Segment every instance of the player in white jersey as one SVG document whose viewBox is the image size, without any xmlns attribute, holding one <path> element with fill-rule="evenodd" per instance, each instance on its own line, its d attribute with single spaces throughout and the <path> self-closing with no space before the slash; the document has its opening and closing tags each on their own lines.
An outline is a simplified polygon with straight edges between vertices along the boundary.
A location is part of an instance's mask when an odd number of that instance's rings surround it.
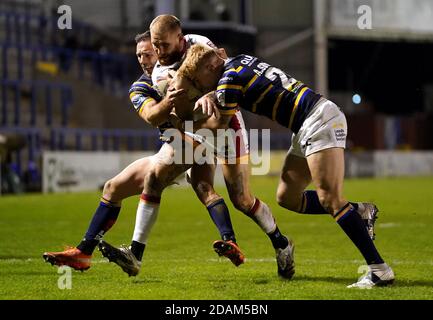
<svg viewBox="0 0 433 320">
<path fill-rule="evenodd" d="M 215 150 L 216 155 L 223 164 L 222 169 L 228 192 L 233 205 L 239 210 L 255 221 L 271 240 L 276 253 L 279 275 L 285 278 L 291 278 L 294 273 L 294 267 L 293 254 L 294 246 L 291 241 L 281 234 L 270 209 L 266 204 L 252 195 L 249 184 L 248 145 L 246 130 L 240 110 L 232 116 L 228 127 L 238 134 L 233 138 L 233 144 L 228 144 L 235 147 L 227 149 Z M 217 48 L 208 38 L 198 35 L 183 35 L 179 19 L 171 15 L 162 15 L 155 18 L 150 26 L 152 44 L 158 56 L 158 61 L 152 74 L 152 78 L 156 84 L 169 78 L 168 72 L 172 69 L 177 70 L 184 58 L 189 48 L 196 43 L 212 48 Z M 205 194 L 202 189 L 213 189 L 213 178 L 215 171 L 215 165 L 206 164 L 201 166 L 194 166 L 191 170 L 191 184 L 202 187 L 195 190 L 199 198 L 205 203 Z M 197 102 L 206 114 L 210 101 L 206 101 L 207 97 L 203 97 Z M 201 142 L 201 139 L 192 133 L 184 132 Z"/>
<path fill-rule="evenodd" d="M 182 49 L 178 55 L 176 50 L 174 55 L 169 55 L 165 54 L 159 55 L 160 57 L 155 66 L 152 73 L 152 83 L 156 84 L 164 80 L 168 80 L 168 72 L 171 70 L 176 70 L 180 67 L 181 63 L 185 57 L 187 50 L 194 44 L 200 44 L 214 48 L 216 47 L 211 40 L 206 37 L 200 35 L 192 34 L 186 34 L 181 41 Z M 160 39 L 156 38 L 152 42 L 158 46 L 154 47 L 156 52 L 161 52 L 161 48 L 165 48 L 164 46 L 165 42 L 161 43 Z"/>
</svg>

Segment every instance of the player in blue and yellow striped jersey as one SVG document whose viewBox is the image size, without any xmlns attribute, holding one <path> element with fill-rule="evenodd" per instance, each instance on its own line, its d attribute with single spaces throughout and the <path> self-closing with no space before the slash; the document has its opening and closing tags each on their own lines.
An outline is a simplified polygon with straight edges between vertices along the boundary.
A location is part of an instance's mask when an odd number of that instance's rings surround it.
<svg viewBox="0 0 433 320">
<path fill-rule="evenodd" d="M 98 244 L 103 255 L 120 266 L 127 273 L 131 276 L 136 276 L 140 270 L 142 257 L 148 237 L 157 218 L 161 193 L 160 189 L 171 183 L 173 179 L 191 166 L 182 164 L 164 165 L 165 160 L 173 153 L 173 149 L 168 143 L 164 143 L 157 154 L 139 159 L 128 166 L 117 175 L 105 183 L 100 203 L 93 216 L 87 231 L 79 245 L 61 252 L 46 252 L 42 255 L 47 262 L 57 265 L 67 265 L 78 270 L 87 270 L 90 266 L 93 252 Z M 138 115 L 147 122 L 159 128 L 161 132 L 171 126 L 167 121 L 169 114 L 173 108 L 173 99 L 182 95 L 183 90 L 170 90 L 163 100 L 153 87 L 150 77 L 157 58 L 150 42 L 150 34 L 147 32 L 136 37 L 137 47 L 137 58 L 144 72 L 142 76 L 132 84 L 129 94 L 133 106 Z M 116 221 L 120 211 L 122 200 L 128 197 L 141 194 L 136 216 L 136 225 L 130 247 L 115 248 L 101 239 Z M 234 233 L 229 216 L 221 212 L 215 212 L 216 225 L 222 237 L 234 237 Z M 232 248 L 226 256 L 236 265 L 243 262 L 243 253 Z M 210 190 L 206 196 L 219 197 L 214 190 Z M 217 210 L 216 205 L 208 210 Z"/>
<path fill-rule="evenodd" d="M 136 54 L 138 61 L 143 71 L 144 72 L 140 78 L 131 85 L 129 92 L 129 97 L 135 110 L 141 118 L 153 126 L 158 127 L 161 131 L 172 126 L 170 124 L 167 120 L 173 107 L 172 100 L 183 93 L 183 90 L 170 91 L 164 101 L 158 92 L 153 86 L 151 76 L 155 65 L 158 59 L 154 51 L 150 41 L 150 32 L 148 31 L 143 34 L 138 35 L 135 40 L 137 41 Z"/>
<path fill-rule="evenodd" d="M 206 99 L 213 97 L 215 104 L 215 116 L 220 115 L 219 123 L 221 128 L 226 128 L 231 115 L 241 108 L 273 120 L 293 131 L 291 147 L 286 157 L 282 171 L 276 199 L 281 206 L 293 211 L 310 214 L 331 214 L 339 225 L 360 251 L 369 266 L 369 272 L 357 282 L 349 287 L 358 287 L 363 288 L 391 284 L 394 280 L 393 270 L 383 261 L 372 240 L 373 224 L 378 209 L 372 204 L 348 202 L 343 196 L 344 164 L 344 153 L 347 131 L 347 123 L 344 115 L 336 105 L 291 76 L 256 57 L 243 54 L 233 58 L 224 59 L 218 50 L 198 45 L 191 47 L 183 64 L 178 71 L 178 76 L 186 78 L 193 82 L 196 88 L 203 92 L 207 92 Z M 316 185 L 316 191 L 303 191 L 312 182 Z M 200 98 L 195 105 L 200 106 Z"/>
</svg>

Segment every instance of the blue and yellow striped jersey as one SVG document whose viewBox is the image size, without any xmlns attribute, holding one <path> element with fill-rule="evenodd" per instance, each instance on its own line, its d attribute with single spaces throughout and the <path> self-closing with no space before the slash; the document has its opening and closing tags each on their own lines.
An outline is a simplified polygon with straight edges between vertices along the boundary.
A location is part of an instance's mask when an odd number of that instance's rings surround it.
<svg viewBox="0 0 433 320">
<path fill-rule="evenodd" d="M 281 70 L 266 63 L 255 57 L 246 55 L 240 55 L 226 61 L 224 67 L 224 73 L 219 81 L 216 93 L 220 106 L 219 106 L 221 114 L 228 115 L 234 114 L 237 109 L 241 108 L 257 114 L 265 116 L 273 120 L 297 133 L 309 112 L 320 98 L 322 96 L 309 89 L 306 85 L 287 74 Z"/>
<path fill-rule="evenodd" d="M 160 102 L 162 99 L 156 90 L 152 85 L 152 81 L 151 78 L 144 74 L 139 78 L 139 79 L 132 84 L 129 90 L 129 96 L 135 110 L 139 114 L 140 114 L 144 106 L 148 103 L 152 101 Z M 171 122 L 166 122 L 159 126 L 160 131 L 162 132 L 166 129 L 172 127 Z"/>
<path fill-rule="evenodd" d="M 160 102 L 161 98 L 153 87 L 151 78 L 144 74 L 140 78 L 132 84 L 129 90 L 129 96 L 134 108 L 138 114 L 142 109 L 145 105 L 151 101 Z"/>
</svg>

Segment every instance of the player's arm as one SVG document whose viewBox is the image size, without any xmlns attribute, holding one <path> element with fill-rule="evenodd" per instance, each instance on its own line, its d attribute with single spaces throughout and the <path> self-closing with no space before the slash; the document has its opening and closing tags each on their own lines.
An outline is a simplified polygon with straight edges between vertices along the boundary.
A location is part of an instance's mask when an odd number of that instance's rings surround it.
<svg viewBox="0 0 433 320">
<path fill-rule="evenodd" d="M 231 120 L 233 116 L 237 110 L 237 107 L 233 107 L 234 103 L 229 104 L 232 106 L 228 109 L 224 107 L 225 103 L 225 98 L 222 102 L 218 98 L 217 91 L 213 91 L 201 97 L 196 103 L 195 106 L 194 113 L 200 113 L 203 115 L 202 119 L 198 120 L 194 122 L 194 129 L 195 131 L 202 128 L 211 129 L 209 130 L 215 131 L 218 129 L 227 129 Z"/>
<path fill-rule="evenodd" d="M 178 96 L 182 95 L 184 91 L 181 89 L 177 90 L 173 88 L 169 89 L 165 98 L 158 102 L 154 97 L 151 96 L 146 88 L 136 88 L 130 92 L 130 98 L 133 105 L 139 116 L 145 121 L 151 125 L 156 127 L 167 121 L 168 117 L 174 106 L 174 101 Z"/>
<path fill-rule="evenodd" d="M 184 94 L 184 90 L 182 89 L 169 88 L 165 97 L 159 102 L 149 103 L 145 105 L 142 109 L 140 113 L 140 117 L 150 124 L 154 126 L 158 126 L 167 121 L 169 115 L 173 109 L 175 100 Z"/>
<path fill-rule="evenodd" d="M 193 123 L 194 132 L 202 128 L 209 129 L 212 131 L 216 131 L 218 129 L 228 129 L 230 121 L 233 116 L 229 116 L 225 115 L 217 117 L 214 113 L 213 115 L 205 119 L 198 120 Z"/>
<path fill-rule="evenodd" d="M 229 78 L 222 78 L 218 84 L 216 90 L 205 95 L 196 102 L 195 109 L 201 108 L 203 113 L 209 115 L 213 115 L 207 121 L 203 121 L 203 123 L 197 123 L 197 126 L 201 125 L 210 129 L 224 128 L 225 129 L 229 127 L 229 124 L 232 118 L 238 110 L 243 99 L 243 95 L 242 86 L 239 79 L 234 76 Z"/>
</svg>

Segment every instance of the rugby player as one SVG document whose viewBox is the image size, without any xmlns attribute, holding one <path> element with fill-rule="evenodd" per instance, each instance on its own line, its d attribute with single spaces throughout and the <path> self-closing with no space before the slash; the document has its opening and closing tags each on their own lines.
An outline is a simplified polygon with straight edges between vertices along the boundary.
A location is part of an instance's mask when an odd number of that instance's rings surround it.
<svg viewBox="0 0 433 320">
<path fill-rule="evenodd" d="M 377 285 L 387 285 L 394 282 L 394 272 L 384 261 L 376 248 L 363 220 L 372 220 L 378 210 L 365 210 L 376 206 L 369 204 L 349 203 L 343 196 L 344 164 L 344 153 L 347 131 L 347 123 L 344 115 L 336 105 L 286 73 L 255 57 L 243 54 L 226 60 L 215 50 L 204 46 L 196 45 L 191 47 L 183 64 L 178 71 L 178 76 L 188 78 L 201 92 L 211 92 L 207 95 L 213 98 L 215 103 L 212 107 L 218 108 L 219 120 L 222 128 L 227 128 L 231 117 L 241 108 L 269 118 L 283 126 L 292 129 L 292 144 L 285 159 L 277 192 L 277 200 L 280 206 L 299 213 L 316 214 L 330 214 L 359 250 L 369 267 L 369 272 L 349 287 L 370 288 Z M 305 190 L 311 181 L 316 185 L 316 191 Z M 363 218 L 364 211 L 369 214 Z"/>
<path fill-rule="evenodd" d="M 102 240 L 99 245 L 99 249 L 106 258 L 122 267 L 122 269 L 130 275 L 139 271 L 141 263 L 140 263 L 147 239 L 153 225 L 152 221 L 147 218 L 156 216 L 159 210 L 160 194 L 150 195 L 152 190 L 143 190 L 139 206 L 147 214 L 137 211 L 136 222 L 134 231 L 133 240 L 130 247 L 123 246 L 116 248 Z M 219 255 L 228 257 L 237 267 L 244 262 L 244 256 L 237 244 L 228 209 L 223 198 L 217 194 L 212 185 L 204 186 L 199 184 L 198 179 L 191 182 L 200 199 L 205 204 L 210 216 L 219 230 L 222 240 L 215 241 L 213 245 Z M 157 103 L 161 98 L 156 92 L 149 77 L 152 73 L 149 69 L 140 79 L 131 86 L 130 93 L 130 98 L 135 109 L 145 121 L 160 128 L 162 139 L 165 130 L 172 127 L 171 123 L 167 121 L 172 111 L 173 105 L 161 105 Z M 148 32 L 145 39 L 141 42 L 137 41 L 137 54 L 140 64 L 144 65 L 140 60 L 144 54 L 148 51 L 154 52 L 150 40 L 150 32 Z M 140 43 L 142 43 L 146 51 L 141 52 Z M 173 96 L 171 90 L 167 94 Z M 163 158 L 159 158 L 159 162 L 163 161 Z M 193 168 L 199 166 L 194 163 Z M 208 172 L 202 172 L 204 176 Z M 153 185 L 154 181 L 148 181 Z M 175 152 L 172 149 L 169 153 Z M 165 181 L 169 184 L 172 181 Z M 182 90 L 178 90 L 174 92 L 179 92 Z M 161 188 L 160 185 L 155 188 Z"/>
<path fill-rule="evenodd" d="M 250 218 L 267 234 L 275 250 L 278 274 L 284 278 L 290 279 L 294 273 L 294 262 L 293 257 L 294 243 L 281 233 L 269 207 L 262 201 L 252 195 L 249 186 L 249 175 L 248 156 L 248 143 L 243 119 L 240 110 L 230 117 L 229 126 L 236 131 L 242 130 L 241 140 L 234 138 L 235 151 L 230 149 L 227 156 L 227 150 L 216 150 L 217 157 L 223 161 L 223 173 L 230 198 L 234 206 Z M 210 48 L 217 48 L 208 38 L 197 35 L 183 35 L 179 19 L 171 15 L 160 15 L 153 20 L 150 26 L 152 44 L 158 56 L 158 61 L 152 73 L 152 78 L 154 85 L 158 86 L 158 83 L 165 82 L 170 78 L 169 71 L 178 69 L 188 50 L 194 44 L 199 43 Z M 209 208 L 209 203 L 215 203 L 213 198 L 208 195 L 213 192 L 213 180 L 215 172 L 215 165 L 205 164 L 192 167 L 190 175 L 191 184 L 202 203 Z M 227 249 L 226 243 L 219 241 L 214 243 L 214 250 L 219 254 L 224 253 Z M 206 112 L 209 101 L 203 96 L 196 104 Z M 106 251 L 117 257 L 123 253 L 110 246 Z M 218 200 L 219 211 L 229 212 L 224 202 Z M 202 139 L 191 133 L 184 133 L 197 141 L 202 141 Z M 139 232 L 140 226 L 136 226 L 136 231 Z M 125 255 L 122 262 L 129 258 Z"/>
<path fill-rule="evenodd" d="M 122 200 L 128 197 L 141 194 L 140 203 L 137 210 L 136 223 L 137 229 L 134 233 L 130 248 L 120 248 L 133 264 L 124 264 L 121 260 L 116 260 L 129 275 L 137 275 L 140 269 L 142 257 L 147 241 L 148 236 L 157 218 L 160 198 L 146 193 L 146 185 L 150 185 L 149 172 L 154 172 L 158 170 L 158 163 L 172 155 L 173 151 L 168 144 L 164 144 L 156 155 L 140 159 L 132 163 L 119 174 L 105 183 L 102 194 L 101 201 L 94 215 L 84 238 L 77 247 L 71 248 L 61 252 L 45 252 L 42 257 L 51 264 L 62 265 L 67 265 L 77 270 L 85 270 L 90 267 L 92 254 L 98 243 L 102 252 L 109 245 L 101 240 L 103 236 L 112 226 L 116 221 L 119 214 Z M 174 90 L 169 92 L 163 100 L 151 85 L 150 77 L 157 58 L 150 42 L 150 33 L 146 32 L 136 36 L 136 54 L 144 73 L 131 87 L 130 92 L 131 101 L 139 116 L 144 120 L 159 127 L 162 132 L 170 126 L 167 122 L 167 115 L 161 114 L 167 110 L 171 111 L 173 99 L 183 94 L 183 90 Z M 221 254 L 227 256 L 235 265 L 243 262 L 244 256 L 237 246 L 234 233 L 228 212 L 212 210 L 216 206 L 209 205 L 211 216 L 219 230 L 225 245 L 227 239 L 232 241 Z M 223 199 L 214 192 L 213 197 L 223 203 Z M 165 177 L 164 181 L 172 181 L 175 177 Z M 183 172 L 188 168 L 182 168 L 179 173 Z M 118 257 L 108 256 L 111 260 Z M 161 171 L 158 176 L 163 179 Z"/>
</svg>

